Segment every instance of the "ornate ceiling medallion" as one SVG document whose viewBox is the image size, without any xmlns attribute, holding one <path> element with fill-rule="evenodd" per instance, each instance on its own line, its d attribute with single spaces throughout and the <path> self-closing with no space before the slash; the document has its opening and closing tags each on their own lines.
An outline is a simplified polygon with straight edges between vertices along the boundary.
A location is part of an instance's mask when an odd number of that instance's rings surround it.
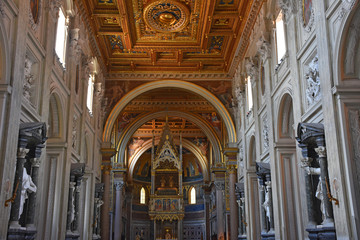
<svg viewBox="0 0 360 240">
<path fill-rule="evenodd" d="M 151 28 L 159 32 L 178 32 L 185 28 L 189 22 L 189 18 L 190 14 L 188 8 L 180 2 L 169 0 L 159 0 L 161 1 L 156 1 L 149 4 L 145 9 L 143 14 L 145 23 Z"/>
</svg>

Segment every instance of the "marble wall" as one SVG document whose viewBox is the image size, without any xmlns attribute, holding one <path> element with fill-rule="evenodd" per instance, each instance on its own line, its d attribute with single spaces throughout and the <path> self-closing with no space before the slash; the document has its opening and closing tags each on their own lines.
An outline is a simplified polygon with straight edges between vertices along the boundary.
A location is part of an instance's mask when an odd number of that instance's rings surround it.
<svg viewBox="0 0 360 240">
<path fill-rule="evenodd" d="M 266 1 L 263 5 L 250 37 L 250 43 L 244 60 L 239 63 L 233 80 L 234 94 L 237 104 L 235 111 L 239 153 L 238 158 L 238 181 L 245 184 L 246 212 L 247 231 L 249 239 L 258 239 L 261 232 L 253 226 L 260 223 L 258 218 L 263 207 L 257 202 L 259 190 L 255 176 L 254 161 L 270 163 L 273 200 L 274 229 L 276 239 L 308 239 L 308 233 L 305 229 L 309 227 L 306 196 L 306 173 L 300 165 L 303 157 L 295 139 L 298 124 L 302 122 L 311 123 L 320 123 L 324 125 L 328 168 L 328 192 L 339 201 L 338 205 L 332 202 L 337 239 L 357 239 L 359 235 L 358 214 L 357 194 L 358 156 L 359 141 L 354 134 L 359 128 L 358 114 L 360 90 L 359 72 L 354 66 L 359 63 L 359 50 L 355 46 L 359 45 L 358 17 L 360 12 L 358 1 L 312 1 L 312 10 L 304 22 L 302 1 L 288 0 Z M 286 45 L 286 52 L 281 61 L 277 63 L 275 20 L 281 10 L 283 15 Z M 246 106 L 249 100 L 246 90 L 246 79 L 249 75 L 251 79 L 254 105 L 251 110 Z"/>
<path fill-rule="evenodd" d="M 102 120 L 101 114 L 102 85 L 104 87 L 104 80 L 94 53 L 91 47 L 88 29 L 79 15 L 76 7 L 72 1 L 62 1 L 58 0 L 40 1 L 36 19 L 30 11 L 30 1 L 5 0 L 0 2 L 0 153 L 0 191 L 0 218 L 2 223 L 0 227 L 0 238 L 5 240 L 8 230 L 8 224 L 11 206 L 4 207 L 5 201 L 11 198 L 13 194 L 19 126 L 22 122 L 46 122 L 48 130 L 48 138 L 40 159 L 39 178 L 37 188 L 37 196 L 35 220 L 35 225 L 37 232 L 37 239 L 65 239 L 66 228 L 70 174 L 70 167 L 72 163 L 85 163 L 85 173 L 82 179 L 79 197 L 79 219 L 80 225 L 77 230 L 81 239 L 91 239 L 92 235 L 95 184 L 100 178 Z M 61 64 L 54 50 L 57 25 L 57 17 L 60 7 L 65 12 L 67 17 L 66 62 L 65 67 Z M 89 74 L 95 74 L 94 106 L 91 112 L 87 109 L 86 102 L 88 79 Z"/>
</svg>

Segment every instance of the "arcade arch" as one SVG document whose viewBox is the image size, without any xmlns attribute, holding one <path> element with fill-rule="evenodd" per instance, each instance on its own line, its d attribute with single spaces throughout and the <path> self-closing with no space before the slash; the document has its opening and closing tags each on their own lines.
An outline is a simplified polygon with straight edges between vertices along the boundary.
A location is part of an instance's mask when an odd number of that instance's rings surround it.
<svg viewBox="0 0 360 240">
<path fill-rule="evenodd" d="M 112 129 L 116 119 L 120 113 L 126 106 L 129 103 L 135 98 L 140 95 L 148 91 L 159 88 L 165 88 L 167 87 L 183 89 L 199 95 L 201 96 L 211 103 L 216 110 L 219 114 L 224 122 L 226 129 L 228 137 L 228 144 L 235 144 L 237 139 L 236 134 L 235 126 L 231 117 L 231 116 L 225 107 L 217 97 L 213 94 L 204 88 L 200 86 L 190 82 L 179 80 L 158 80 L 160 81 L 155 81 L 144 84 L 137 87 L 128 93 L 123 97 L 119 101 L 112 110 L 109 115 L 105 124 L 103 135 L 103 142 L 109 142 L 110 140 Z"/>
</svg>

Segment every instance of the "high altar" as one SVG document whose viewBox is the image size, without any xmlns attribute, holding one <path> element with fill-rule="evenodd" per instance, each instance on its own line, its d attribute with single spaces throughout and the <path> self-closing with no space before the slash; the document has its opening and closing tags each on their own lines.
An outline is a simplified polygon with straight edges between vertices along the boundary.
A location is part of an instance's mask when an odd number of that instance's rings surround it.
<svg viewBox="0 0 360 240">
<path fill-rule="evenodd" d="M 153 140 L 151 169 L 151 192 L 149 204 L 149 214 L 150 218 L 153 222 L 154 232 L 156 239 L 182 239 L 182 235 L 184 212 L 183 194 L 181 190 L 182 188 L 182 153 L 181 134 L 180 137 L 180 150 L 178 152 L 173 142 L 172 136 L 167 121 L 155 154 L 154 137 Z"/>
</svg>

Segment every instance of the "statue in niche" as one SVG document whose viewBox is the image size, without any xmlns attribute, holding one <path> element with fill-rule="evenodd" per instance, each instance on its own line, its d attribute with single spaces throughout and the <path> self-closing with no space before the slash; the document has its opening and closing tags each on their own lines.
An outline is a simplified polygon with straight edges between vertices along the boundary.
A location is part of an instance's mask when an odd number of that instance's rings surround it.
<svg viewBox="0 0 360 240">
<path fill-rule="evenodd" d="M 162 188 L 164 188 L 166 183 L 166 181 L 164 177 L 162 177 L 160 181 L 160 184 Z"/>
<path fill-rule="evenodd" d="M 173 176 L 170 176 L 169 179 L 169 187 L 172 188 L 174 187 L 174 183 Z"/>
<path fill-rule="evenodd" d="M 265 200 L 263 204 L 264 205 L 262 205 L 265 210 L 266 214 L 266 216 L 270 222 L 270 194 L 268 189 L 266 192 L 265 190 Z"/>
<path fill-rule="evenodd" d="M 171 239 L 171 235 L 168 229 L 166 230 L 165 239 Z"/>
<path fill-rule="evenodd" d="M 24 167 L 23 172 L 23 176 L 21 194 L 20 200 L 19 215 L 19 219 L 23 211 L 23 206 L 25 202 L 25 201 L 28 197 L 28 193 L 36 192 L 37 188 L 35 184 L 34 184 L 30 175 L 28 175 L 27 171 Z"/>
</svg>

